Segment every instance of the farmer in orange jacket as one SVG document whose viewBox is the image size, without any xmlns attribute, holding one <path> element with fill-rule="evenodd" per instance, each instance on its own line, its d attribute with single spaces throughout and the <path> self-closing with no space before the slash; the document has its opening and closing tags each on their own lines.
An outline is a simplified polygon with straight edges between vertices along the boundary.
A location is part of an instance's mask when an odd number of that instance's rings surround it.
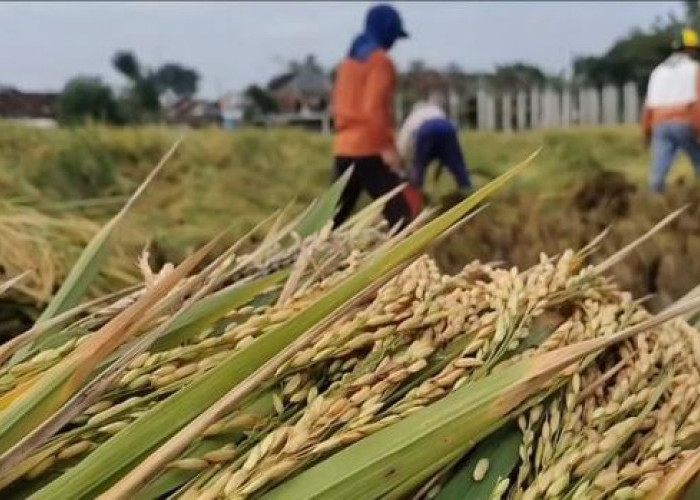
<svg viewBox="0 0 700 500">
<path fill-rule="evenodd" d="M 377 198 L 401 184 L 401 161 L 395 143 L 393 105 L 397 75 L 388 53 L 397 39 L 407 37 L 398 12 L 390 5 L 375 5 L 369 11 L 366 18 L 365 31 L 355 38 L 347 56 L 338 69 L 333 95 L 333 108 L 335 129 L 334 152 L 335 157 L 334 174 L 336 178 L 353 165 L 353 172 L 341 196 L 341 206 L 335 218 L 335 225 L 342 223 L 351 213 L 362 191 L 366 190 L 373 198 Z M 404 225 L 416 216 L 422 207 L 422 198 L 420 192 L 409 186 L 388 201 L 383 213 L 392 226 L 400 222 Z"/>
<path fill-rule="evenodd" d="M 683 150 L 689 156 L 697 176 L 700 177 L 700 143 L 697 138 L 700 131 L 700 65 L 696 59 L 700 51 L 700 41 L 697 33 L 690 29 L 683 29 L 678 39 L 674 41 L 672 54 L 654 69 L 650 76 L 644 109 L 643 124 L 645 144 L 653 146 L 653 164 L 650 177 L 650 187 L 657 192 L 663 192 L 666 177 L 679 150 Z"/>
</svg>

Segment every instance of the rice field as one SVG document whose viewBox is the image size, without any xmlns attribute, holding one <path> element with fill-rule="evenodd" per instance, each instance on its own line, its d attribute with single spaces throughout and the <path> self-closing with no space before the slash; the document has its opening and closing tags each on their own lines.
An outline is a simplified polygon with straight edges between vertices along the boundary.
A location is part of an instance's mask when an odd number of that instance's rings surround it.
<svg viewBox="0 0 700 500">
<path fill-rule="evenodd" d="M 234 244 L 217 251 L 217 237 L 176 265 L 153 270 L 146 252 L 139 261 L 142 282 L 115 295 L 83 303 L 108 234 L 122 219 L 117 217 L 99 231 L 36 324 L 0 348 L 0 487 L 4 498 L 304 498 L 530 499 L 541 498 L 681 498 L 700 466 L 700 333 L 687 320 L 700 309 L 700 298 L 685 298 L 655 316 L 610 277 L 610 273 L 650 238 L 677 220 L 681 211 L 669 215 L 649 233 L 593 265 L 605 232 L 579 248 L 551 256 L 541 253 L 534 265 L 522 269 L 498 262 L 473 260 L 447 274 L 425 251 L 533 163 L 523 162 L 503 173 L 466 200 L 436 217 L 423 216 L 401 232 L 388 228 L 381 216 L 381 201 L 370 204 L 338 229 L 329 222 L 343 179 L 300 215 L 281 211 Z"/>
<path fill-rule="evenodd" d="M 287 159 L 301 178 L 303 141 L 313 141 L 328 154 L 328 139 L 287 130 L 265 136 L 254 130 L 228 136 L 213 131 L 197 132 L 164 168 L 150 169 L 170 146 L 173 131 L 92 129 L 28 134 L 37 145 L 77 140 L 81 153 L 64 147 L 22 167 L 5 168 L 2 181 L 13 194 L 4 203 L 1 295 L 38 308 L 19 334 L 0 346 L 0 489 L 4 498 L 362 499 L 579 499 L 694 498 L 700 454 L 700 333 L 694 328 L 700 299 L 684 292 L 693 287 L 691 257 L 697 209 L 694 186 L 675 186 L 666 198 L 653 198 L 642 192 L 625 154 L 601 168 L 585 141 L 603 144 L 606 133 L 620 136 L 610 146 L 616 152 L 634 131 L 582 131 L 580 144 L 569 133 L 532 135 L 531 141 L 555 141 L 554 154 L 475 168 L 482 189 L 452 208 L 422 215 L 405 229 L 388 228 L 381 216 L 382 200 L 367 204 L 339 229 L 329 224 L 344 179 L 328 187 L 326 169 L 316 166 L 317 184 L 307 184 L 291 205 L 278 184 L 264 199 L 247 189 L 223 195 L 236 180 L 266 169 L 266 179 Z M 135 152 L 130 166 L 95 142 L 121 136 L 164 141 L 148 167 Z M 666 257 L 675 246 L 683 250 L 671 257 L 687 281 L 655 292 L 655 303 L 633 286 L 659 287 L 664 262 L 653 264 L 654 276 L 637 259 L 660 252 Z M 246 145 L 265 139 L 247 167 L 227 165 L 209 171 L 187 154 L 212 155 L 228 147 L 227 161 L 243 161 Z M 194 185 L 196 197 L 189 208 L 240 202 L 240 211 L 200 213 L 191 221 L 181 212 Z M 526 149 L 525 138 L 476 136 L 475 153 L 489 140 L 502 156 L 505 145 Z M 557 162 L 577 159 L 571 147 L 589 156 L 576 169 L 560 170 Z M 49 261 L 48 272 L 21 274 Z M 621 285 L 627 269 L 632 287 Z M 443 178 L 434 192 L 449 189 Z"/>
<path fill-rule="evenodd" d="M 586 241 L 613 222 L 613 236 L 601 254 L 609 253 L 653 224 L 660 214 L 668 213 L 689 201 L 691 208 L 680 221 L 615 273 L 621 285 L 639 295 L 656 294 L 659 305 L 667 304 L 700 281 L 700 270 L 689 257 L 700 245 L 700 230 L 695 223 L 696 190 L 692 186 L 692 171 L 685 160 L 674 170 L 672 194 L 659 200 L 647 193 L 644 185 L 648 161 L 637 128 L 534 132 L 514 135 L 464 132 L 461 138 L 477 185 L 483 184 L 540 146 L 544 147 L 536 168 L 515 182 L 505 195 L 435 255 L 441 266 L 450 271 L 466 260 L 500 258 L 522 267 L 535 264 L 539 248 L 553 254 Z M 242 235 L 272 211 L 289 205 L 290 213 L 297 213 L 330 184 L 331 139 L 297 130 L 223 132 L 219 130 L 191 131 L 150 190 L 130 213 L 116 237 L 123 250 L 114 267 L 122 274 L 125 259 L 133 263 L 144 245 L 149 244 L 154 265 L 180 260 L 217 231 L 232 226 L 231 237 Z M 30 130 L 0 124 L 0 190 L 10 202 L 59 219 L 77 217 L 100 224 L 109 218 L 180 133 L 162 128 L 119 129 L 99 127 L 52 130 Z M 66 264 L 58 265 L 43 282 L 58 284 L 68 271 L 67 263 L 84 243 L 84 237 L 72 249 L 62 243 L 52 252 L 67 255 Z M 428 192 L 436 204 L 452 187 L 448 173 L 436 181 L 429 176 Z M 41 296 L 21 296 L 23 303 L 45 304 L 46 293 Z M 609 171 L 625 176 L 605 182 Z"/>
</svg>

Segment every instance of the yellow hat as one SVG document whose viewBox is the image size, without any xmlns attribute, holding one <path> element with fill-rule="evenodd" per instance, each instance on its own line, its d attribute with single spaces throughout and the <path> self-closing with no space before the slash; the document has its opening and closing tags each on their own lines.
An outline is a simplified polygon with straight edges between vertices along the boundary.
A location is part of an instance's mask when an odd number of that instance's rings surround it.
<svg viewBox="0 0 700 500">
<path fill-rule="evenodd" d="M 684 28 L 681 32 L 679 37 L 675 40 L 673 45 L 675 49 L 686 48 L 700 49 L 700 39 L 697 32 L 695 30 L 688 28 Z"/>
</svg>

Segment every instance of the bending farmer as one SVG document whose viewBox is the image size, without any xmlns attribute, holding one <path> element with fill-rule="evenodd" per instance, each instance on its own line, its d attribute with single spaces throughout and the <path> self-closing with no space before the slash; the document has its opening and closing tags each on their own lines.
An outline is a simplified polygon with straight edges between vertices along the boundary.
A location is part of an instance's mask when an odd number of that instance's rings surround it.
<svg viewBox="0 0 700 500">
<path fill-rule="evenodd" d="M 434 96 L 426 101 L 420 101 L 414 105 L 411 112 L 405 120 L 398 137 L 398 148 L 406 164 L 410 170 L 409 175 L 415 186 L 422 189 L 427 168 L 435 160 L 439 162 L 439 168 L 447 167 L 453 176 L 461 192 L 466 194 L 473 188 L 464 158 L 459 143 L 456 128 L 447 118 L 443 110 L 437 103 L 438 98 Z"/>
<path fill-rule="evenodd" d="M 695 59 L 699 49 L 698 35 L 694 30 L 684 29 L 673 45 L 674 52 L 652 71 L 649 81 L 643 120 L 645 145 L 653 144 L 653 163 L 650 179 L 650 187 L 657 192 L 663 192 L 665 180 L 679 149 L 683 150 L 688 154 L 695 170 L 696 176 L 700 176 L 700 145 L 697 140 L 700 129 L 700 105 L 698 101 L 700 94 L 699 64 Z"/>
<path fill-rule="evenodd" d="M 376 5 L 369 10 L 366 20 L 365 31 L 354 39 L 347 56 L 338 69 L 333 95 L 333 108 L 335 128 L 334 149 L 335 158 L 334 173 L 336 178 L 353 165 L 353 172 L 341 197 L 341 205 L 334 224 L 339 225 L 350 215 L 362 191 L 366 190 L 374 199 L 401 185 L 400 170 L 400 159 L 394 141 L 394 114 L 393 107 L 397 72 L 387 54 L 397 39 L 407 37 L 398 12 L 389 5 Z M 410 186 L 387 202 L 383 213 L 391 225 L 401 222 L 405 224 L 416 216 L 422 207 L 421 193 Z"/>
</svg>

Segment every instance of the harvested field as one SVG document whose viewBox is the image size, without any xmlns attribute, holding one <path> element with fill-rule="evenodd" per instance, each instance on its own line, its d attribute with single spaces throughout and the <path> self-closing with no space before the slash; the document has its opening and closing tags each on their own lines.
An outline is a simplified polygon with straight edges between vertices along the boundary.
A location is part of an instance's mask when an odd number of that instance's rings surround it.
<svg viewBox="0 0 700 500">
<path fill-rule="evenodd" d="M 0 349 L 0 442 L 0 488 L 5 498 L 70 498 L 295 499 L 306 498 L 349 500 L 364 498 L 492 500 L 666 498 L 666 490 L 698 485 L 693 476 L 700 466 L 700 338 L 696 329 L 678 316 L 700 310 L 700 298 L 687 300 L 654 317 L 606 274 L 627 252 L 623 251 L 599 266 L 586 265 L 587 257 L 599 251 L 599 238 L 555 256 L 542 255 L 527 269 L 471 260 L 454 273 L 446 273 L 423 251 L 526 166 L 524 162 L 430 222 L 420 218 L 404 231 L 389 231 L 377 202 L 335 230 L 331 225 L 332 209 L 343 186 L 335 185 L 315 207 L 297 219 L 282 218 L 262 230 L 265 238 L 250 254 L 231 246 L 198 271 L 194 268 L 213 245 L 197 251 L 177 266 L 154 271 L 142 260 L 143 282 L 121 297 L 106 297 L 101 304 L 52 317 L 56 328 L 36 326 Z"/>
<path fill-rule="evenodd" d="M 632 183 L 622 173 L 605 171 L 580 184 L 556 193 L 546 193 L 533 197 L 530 193 L 512 192 L 495 203 L 466 227 L 449 238 L 436 253 L 438 261 L 447 269 L 455 269 L 463 259 L 483 258 L 488 256 L 521 266 L 531 265 L 537 261 L 540 252 L 556 254 L 571 246 L 582 246 L 610 225 L 612 230 L 603 242 L 599 258 L 614 251 L 652 227 L 664 215 L 687 204 L 688 208 L 681 216 L 612 271 L 617 281 L 637 297 L 656 294 L 650 305 L 655 311 L 681 296 L 700 283 L 700 208 L 700 190 L 698 186 L 678 184 L 671 186 L 664 196 L 655 195 Z"/>
<path fill-rule="evenodd" d="M 462 137 L 475 179 L 479 186 L 540 146 L 544 147 L 535 167 L 489 208 L 441 249 L 437 259 L 449 270 L 455 260 L 496 256 L 525 267 L 536 261 L 538 251 L 556 252 L 581 243 L 608 224 L 615 224 L 611 235 L 605 243 L 601 256 L 629 237 L 643 233 L 661 214 L 699 197 L 690 185 L 691 171 L 685 161 L 673 173 L 674 181 L 685 181 L 688 186 L 674 187 L 666 198 L 654 199 L 644 188 L 648 160 L 635 127 L 591 130 L 541 131 L 514 135 L 465 132 Z M 134 209 L 117 235 L 123 261 L 134 266 L 139 252 L 149 241 L 155 263 L 180 260 L 214 233 L 232 224 L 231 240 L 245 232 L 271 211 L 289 205 L 290 214 L 297 213 L 329 184 L 330 138 L 297 130 L 223 132 L 219 130 L 191 131 L 154 186 Z M 100 223 L 106 221 L 179 134 L 175 131 L 162 128 L 113 129 L 104 127 L 52 130 L 32 130 L 0 124 L 0 192 L 16 203 L 53 218 L 78 217 Z M 698 247 L 694 205 L 679 221 L 614 271 L 617 279 L 636 294 L 659 293 L 659 304 L 675 298 L 700 281 L 700 273 L 687 258 Z M 46 249 L 70 257 L 62 265 L 56 259 L 53 273 L 59 282 L 76 253 L 58 241 L 46 241 Z M 451 190 L 451 180 L 446 173 L 437 182 L 430 176 L 428 191 L 436 201 Z M 42 299 L 21 300 L 24 309 L 42 304 Z"/>
<path fill-rule="evenodd" d="M 537 170 L 527 160 L 489 182 L 487 187 L 432 218 L 420 217 L 404 231 L 390 230 L 381 215 L 381 202 L 370 204 L 337 229 L 330 221 L 345 179 L 339 180 L 297 218 L 294 208 L 280 211 L 235 245 L 216 238 L 175 265 L 153 266 L 148 251 L 133 263 L 141 277 L 101 265 L 106 251 L 124 261 L 146 227 L 134 228 L 149 200 L 139 188 L 124 207 L 142 202 L 126 236 L 109 250 L 106 241 L 128 211 L 123 210 L 103 227 L 78 214 L 94 202 L 49 215 L 26 200 L 5 209 L 2 293 L 12 291 L 11 305 L 23 304 L 18 295 L 50 302 L 30 328 L 0 347 L 0 489 L 7 498 L 121 498 L 298 499 L 413 498 L 418 499 L 665 498 L 669 488 L 698 487 L 693 476 L 700 467 L 700 338 L 690 319 L 700 308 L 700 297 L 674 302 L 681 272 L 694 287 L 690 263 L 697 236 L 697 187 L 677 185 L 664 197 L 646 195 L 620 171 L 596 169 L 533 195 Z M 55 294 L 58 251 L 74 247 L 80 238 L 91 240 Z M 624 248 L 664 218 L 670 222 L 655 239 Z M 461 219 L 486 200 L 494 205 L 454 233 Z M 29 267 L 35 290 L 12 278 Z M 447 232 L 451 237 L 431 255 L 424 253 Z M 640 288 L 631 293 L 616 284 L 614 275 Z M 666 215 L 679 205 L 687 206 L 681 217 Z M 653 317 L 646 306 L 670 308 Z M 532 172 L 518 185 L 510 182 L 522 172 Z M 654 303 L 635 299 L 654 292 Z M 511 184 L 500 199 L 488 199 Z M 174 228 L 163 227 L 165 241 Z M 616 230 L 601 238 L 611 223 Z M 48 238 L 37 244 L 34 233 Z"/>
</svg>

